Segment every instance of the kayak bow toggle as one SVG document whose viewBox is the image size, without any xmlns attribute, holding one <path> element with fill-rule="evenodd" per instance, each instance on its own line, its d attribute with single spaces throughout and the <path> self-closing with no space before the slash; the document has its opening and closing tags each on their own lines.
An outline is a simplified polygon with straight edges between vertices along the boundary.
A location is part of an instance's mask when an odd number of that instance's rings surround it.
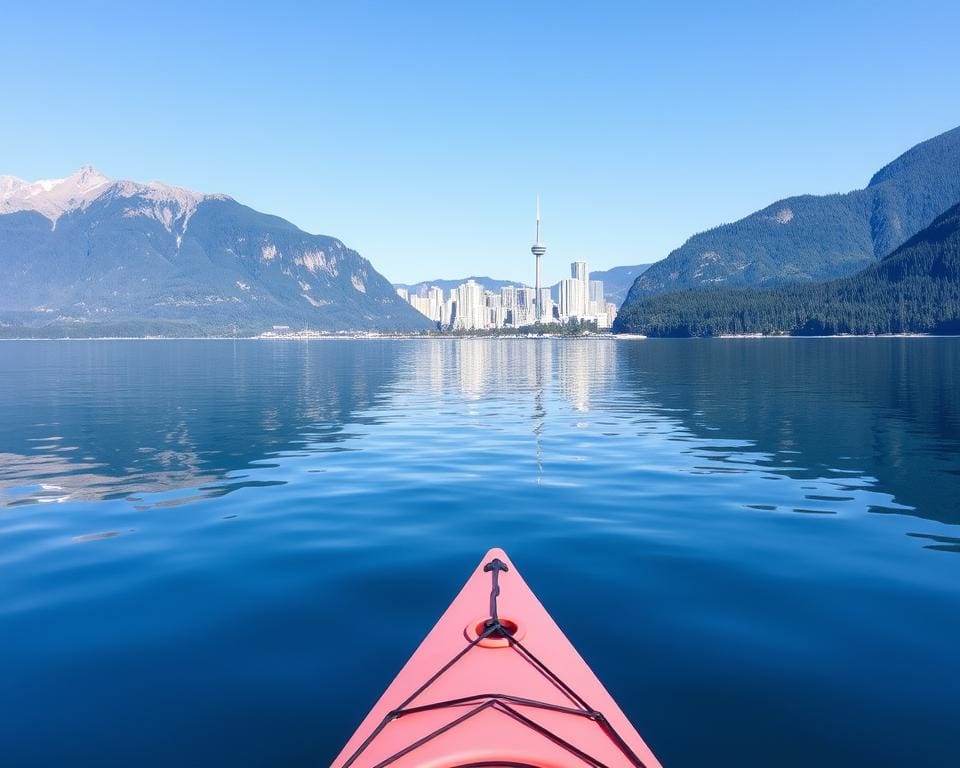
<svg viewBox="0 0 960 768">
<path fill-rule="evenodd" d="M 498 614 L 497 599 L 500 595 L 499 578 L 499 573 L 509 571 L 508 566 L 496 557 L 484 566 L 484 572 L 490 572 L 492 576 L 492 585 L 490 597 L 490 617 L 486 620 L 485 625 L 487 629 L 492 631 L 488 633 L 484 632 L 484 638 L 495 635 L 506 636 L 514 632 L 508 633 L 500 622 Z"/>
</svg>

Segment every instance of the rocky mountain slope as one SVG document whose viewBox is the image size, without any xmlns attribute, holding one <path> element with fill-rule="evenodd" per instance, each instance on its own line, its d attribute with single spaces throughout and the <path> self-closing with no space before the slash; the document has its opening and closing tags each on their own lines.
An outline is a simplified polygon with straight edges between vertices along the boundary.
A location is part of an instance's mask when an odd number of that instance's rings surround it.
<svg viewBox="0 0 960 768">
<path fill-rule="evenodd" d="M 256 211 L 225 195 L 204 194 L 158 182 L 142 183 L 110 179 L 89 166 L 64 179 L 28 182 L 6 175 L 0 179 L 0 333 L 14 336 L 19 328 L 33 334 L 46 330 L 52 335 L 257 333 L 277 324 L 327 330 L 419 330 L 427 326 L 427 320 L 399 298 L 388 281 L 364 258 L 333 237 L 307 234 L 286 220 Z"/>
</svg>

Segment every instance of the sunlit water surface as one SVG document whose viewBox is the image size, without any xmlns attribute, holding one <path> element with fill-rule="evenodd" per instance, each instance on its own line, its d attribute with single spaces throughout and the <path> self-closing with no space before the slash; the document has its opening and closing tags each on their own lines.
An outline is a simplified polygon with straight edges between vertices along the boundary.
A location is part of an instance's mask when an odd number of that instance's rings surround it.
<svg viewBox="0 0 960 768">
<path fill-rule="evenodd" d="M 0 763 L 13 766 L 326 766 L 489 546 L 502 545 L 668 768 L 683 766 L 956 766 L 960 688 L 960 339 L 810 339 L 685 341 L 505 340 L 260 342 L 206 341 L 4 342 L 0 353 Z"/>
</svg>

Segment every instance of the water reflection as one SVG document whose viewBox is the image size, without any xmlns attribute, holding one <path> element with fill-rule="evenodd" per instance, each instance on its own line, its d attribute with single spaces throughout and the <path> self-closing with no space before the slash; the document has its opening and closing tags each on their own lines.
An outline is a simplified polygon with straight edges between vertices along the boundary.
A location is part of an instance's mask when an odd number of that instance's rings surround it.
<svg viewBox="0 0 960 768">
<path fill-rule="evenodd" d="M 581 459 L 627 467 L 638 454 L 688 475 L 789 479 L 790 494 L 741 483 L 731 496 L 751 510 L 825 514 L 861 506 L 952 523 L 960 522 L 956 504 L 960 466 L 959 345 L 956 340 L 795 340 L 687 342 L 568 340 L 467 339 L 399 342 L 103 342 L 7 343 L 0 348 L 0 423 L 0 505 L 126 498 L 141 508 L 174 505 L 288 481 L 266 472 L 289 458 L 364 447 L 358 439 L 385 421 L 426 419 L 419 407 L 436 409 L 433 430 L 457 430 L 469 422 L 480 436 L 514 429 L 507 420 L 527 418 L 537 482 L 555 481 L 567 454 L 550 441 L 555 420 L 600 438 Z"/>
<path fill-rule="evenodd" d="M 175 342 L 66 342 L 8 343 L 0 347 L 0 419 L 4 432 L 0 448 L 0 498 L 4 505 L 71 500 L 104 500 L 127 497 L 142 504 L 170 506 L 271 482 L 251 478 L 244 470 L 265 465 L 291 452 L 335 450 L 351 437 L 345 425 L 363 423 L 359 414 L 377 402 L 395 374 L 396 346 L 386 345 L 362 350 L 347 342 L 325 342 L 321 344 L 208 341 Z"/>
<path fill-rule="evenodd" d="M 721 436 L 749 441 L 754 451 L 765 455 L 755 464 L 773 474 L 806 481 L 810 510 L 798 507 L 797 511 L 829 511 L 832 504 L 849 498 L 849 492 L 868 488 L 889 493 L 895 502 L 875 506 L 873 511 L 903 512 L 952 524 L 960 523 L 957 496 L 960 486 L 960 339 L 797 339 L 793 340 L 730 340 L 676 344 L 652 341 L 619 347 L 623 383 L 661 407 L 676 412 L 689 433 L 703 439 Z M 736 467 L 741 457 L 722 448 L 711 460 L 712 470 Z"/>
<path fill-rule="evenodd" d="M 545 384 L 556 385 L 561 396 L 577 410 L 584 411 L 589 409 L 591 394 L 609 385 L 616 377 L 617 364 L 616 343 L 609 340 L 582 339 L 559 342 L 550 340 L 508 339 L 470 339 L 423 342 L 405 350 L 414 359 L 409 369 L 409 379 L 418 390 L 444 394 L 455 393 L 469 401 L 542 391 Z"/>
</svg>

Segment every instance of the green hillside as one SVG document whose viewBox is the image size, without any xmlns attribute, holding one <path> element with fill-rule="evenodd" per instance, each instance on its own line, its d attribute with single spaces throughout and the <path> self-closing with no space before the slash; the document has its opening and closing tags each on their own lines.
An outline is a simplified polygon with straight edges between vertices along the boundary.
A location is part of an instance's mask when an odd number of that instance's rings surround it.
<svg viewBox="0 0 960 768">
<path fill-rule="evenodd" d="M 625 302 L 630 304 L 652 295 L 690 288 L 773 286 L 796 282 L 815 282 L 852 274 L 876 262 L 960 200 L 960 127 L 917 145 L 876 173 L 866 188 L 848 193 L 823 196 L 804 195 L 781 200 L 736 222 L 695 235 L 661 261 L 654 264 L 635 281 Z"/>
<path fill-rule="evenodd" d="M 797 284 L 769 289 L 748 288 L 687 290 L 649 297 L 621 309 L 613 331 L 640 333 L 653 336 L 708 336 L 750 333 L 808 335 L 904 333 L 960 333 L 960 205 L 956 205 L 876 265 L 851 276 L 817 284 Z"/>
</svg>

